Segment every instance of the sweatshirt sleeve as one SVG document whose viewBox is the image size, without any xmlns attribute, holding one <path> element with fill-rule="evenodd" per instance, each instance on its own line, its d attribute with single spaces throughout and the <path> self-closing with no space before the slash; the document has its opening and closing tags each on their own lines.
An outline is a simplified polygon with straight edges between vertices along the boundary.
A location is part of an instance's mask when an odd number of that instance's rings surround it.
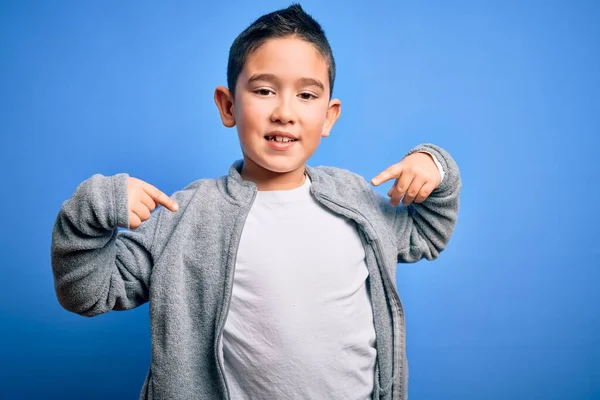
<svg viewBox="0 0 600 400">
<path fill-rule="evenodd" d="M 152 250 L 152 241 L 159 217 L 156 212 L 135 231 L 118 230 L 119 227 L 128 227 L 127 174 L 119 174 L 112 176 L 95 175 L 79 185 L 72 197 L 63 204 L 56 219 L 52 234 L 51 258 L 55 289 L 59 303 L 67 310 L 85 316 L 93 316 L 113 310 L 124 310 L 134 308 L 148 301 L 150 277 L 153 263 Z"/>
<path fill-rule="evenodd" d="M 459 207 L 459 196 L 462 184 L 458 167 L 451 155 L 440 147 L 430 144 L 423 144 L 411 150 L 407 155 L 417 152 L 425 152 L 434 156 L 442 166 L 444 173 L 444 180 L 430 195 L 423 203 L 413 203 L 407 206 L 401 204 L 397 207 L 392 206 L 387 198 L 383 199 L 384 213 L 391 217 L 397 245 L 397 262 L 402 263 L 409 263 L 416 262 L 424 258 L 428 260 L 436 259 L 446 247 L 452 235 L 457 219 Z"/>
</svg>

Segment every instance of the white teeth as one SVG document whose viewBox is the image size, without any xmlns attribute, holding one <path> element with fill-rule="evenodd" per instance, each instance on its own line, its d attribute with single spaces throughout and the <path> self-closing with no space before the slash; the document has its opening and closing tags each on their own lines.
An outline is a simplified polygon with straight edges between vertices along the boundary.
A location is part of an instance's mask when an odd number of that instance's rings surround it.
<svg viewBox="0 0 600 400">
<path fill-rule="evenodd" d="M 271 136 L 266 138 L 269 140 L 285 143 L 294 141 L 296 140 L 288 137 L 276 136 Z"/>
</svg>

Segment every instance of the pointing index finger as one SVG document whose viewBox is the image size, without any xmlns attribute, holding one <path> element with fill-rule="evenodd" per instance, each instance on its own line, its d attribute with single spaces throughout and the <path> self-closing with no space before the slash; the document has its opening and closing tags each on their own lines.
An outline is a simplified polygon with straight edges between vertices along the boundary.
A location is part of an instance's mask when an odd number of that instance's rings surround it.
<svg viewBox="0 0 600 400">
<path fill-rule="evenodd" d="M 400 174 L 403 168 L 399 164 L 395 164 L 383 171 L 371 180 L 371 183 L 376 186 L 378 186 L 392 179 L 397 178 Z"/>
<path fill-rule="evenodd" d="M 179 208 L 177 203 L 164 193 L 152 185 L 147 183 L 144 187 L 144 191 L 158 204 L 162 205 L 171 211 L 176 212 Z"/>
</svg>

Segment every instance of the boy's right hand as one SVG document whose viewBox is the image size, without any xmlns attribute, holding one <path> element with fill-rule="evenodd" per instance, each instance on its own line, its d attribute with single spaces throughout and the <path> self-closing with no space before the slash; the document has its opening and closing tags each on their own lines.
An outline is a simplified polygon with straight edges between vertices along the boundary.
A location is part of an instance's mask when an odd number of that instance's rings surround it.
<svg viewBox="0 0 600 400">
<path fill-rule="evenodd" d="M 164 193 L 152 185 L 134 177 L 128 177 L 127 185 L 129 226 L 130 229 L 135 229 L 139 227 L 141 223 L 149 219 L 152 211 L 161 205 L 174 212 L 179 209 L 178 204 Z"/>
</svg>

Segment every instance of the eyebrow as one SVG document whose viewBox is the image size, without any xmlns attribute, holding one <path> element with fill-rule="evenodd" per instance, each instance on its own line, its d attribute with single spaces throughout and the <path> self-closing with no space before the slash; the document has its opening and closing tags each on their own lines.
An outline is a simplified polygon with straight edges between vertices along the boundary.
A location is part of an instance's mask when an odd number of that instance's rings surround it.
<svg viewBox="0 0 600 400">
<path fill-rule="evenodd" d="M 256 81 L 279 82 L 279 79 L 273 74 L 254 74 L 249 78 L 248 83 L 251 83 Z M 316 79 L 304 77 L 297 80 L 298 83 L 303 86 L 314 86 L 318 87 L 322 90 L 326 90 L 324 84 L 320 81 Z"/>
</svg>

